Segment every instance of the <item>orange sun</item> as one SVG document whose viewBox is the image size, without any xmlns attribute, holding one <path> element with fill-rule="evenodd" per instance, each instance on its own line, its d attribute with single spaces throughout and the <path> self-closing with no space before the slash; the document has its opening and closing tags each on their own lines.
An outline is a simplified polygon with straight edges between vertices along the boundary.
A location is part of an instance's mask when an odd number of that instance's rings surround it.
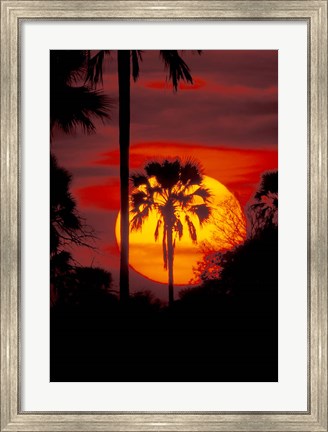
<svg viewBox="0 0 328 432">
<path fill-rule="evenodd" d="M 188 230 L 185 226 L 182 240 L 177 240 L 174 252 L 174 285 L 188 285 L 194 277 L 193 269 L 202 258 L 203 254 L 201 249 L 205 242 L 212 248 L 217 250 L 228 249 L 243 241 L 246 236 L 246 224 L 244 215 L 237 199 L 227 188 L 218 181 L 208 176 L 204 176 L 203 184 L 212 193 L 212 213 L 209 222 L 200 226 L 197 220 L 193 221 L 197 231 L 197 244 L 193 243 L 189 236 Z M 148 219 L 144 221 L 141 231 L 130 232 L 129 263 L 133 269 L 142 275 L 154 281 L 167 284 L 168 280 L 168 274 L 163 265 L 163 252 L 161 238 L 155 243 L 154 235 L 157 223 L 157 217 L 155 212 L 150 212 Z M 116 221 L 115 232 L 117 241 L 120 246 L 120 212 Z"/>
</svg>

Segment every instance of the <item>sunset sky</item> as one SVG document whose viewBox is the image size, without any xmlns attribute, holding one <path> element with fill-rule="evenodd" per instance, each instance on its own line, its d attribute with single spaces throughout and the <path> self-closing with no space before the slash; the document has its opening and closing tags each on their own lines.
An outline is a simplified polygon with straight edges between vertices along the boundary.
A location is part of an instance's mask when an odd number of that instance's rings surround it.
<svg viewBox="0 0 328 432">
<path fill-rule="evenodd" d="M 200 161 L 206 175 L 217 180 L 232 192 L 243 208 L 256 190 L 262 172 L 278 168 L 278 51 L 203 51 L 200 56 L 189 51 L 183 53 L 184 59 L 189 66 L 194 80 L 194 86 L 182 82 L 176 94 L 166 80 L 167 74 L 157 51 L 144 51 L 139 81 L 131 84 L 131 133 L 130 172 L 139 171 L 149 159 L 161 157 L 193 157 Z M 74 250 L 74 257 L 83 265 L 100 266 L 110 271 L 114 279 L 114 288 L 118 288 L 119 253 L 114 228 L 120 204 L 119 197 L 118 98 L 116 52 L 113 51 L 104 78 L 103 89 L 114 101 L 110 120 L 105 124 L 97 123 L 96 134 L 86 135 L 79 129 L 75 135 L 66 135 L 58 130 L 53 134 L 52 151 L 57 156 L 59 164 L 73 174 L 72 191 L 82 215 L 96 231 L 98 252 L 82 248 Z M 147 290 L 155 286 L 155 295 L 160 298 L 167 298 L 167 285 L 155 283 L 130 270 L 131 291 Z"/>
</svg>

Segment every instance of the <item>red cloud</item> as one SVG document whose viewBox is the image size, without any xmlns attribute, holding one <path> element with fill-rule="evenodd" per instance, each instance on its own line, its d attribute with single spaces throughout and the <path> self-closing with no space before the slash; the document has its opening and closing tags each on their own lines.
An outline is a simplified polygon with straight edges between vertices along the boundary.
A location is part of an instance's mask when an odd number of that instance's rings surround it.
<svg viewBox="0 0 328 432">
<path fill-rule="evenodd" d="M 193 80 L 193 84 L 181 81 L 178 86 L 179 91 L 180 90 L 196 90 L 206 85 L 206 81 L 203 80 L 198 78 L 194 78 Z M 157 90 L 168 89 L 173 89 L 173 86 L 171 82 L 158 80 L 156 81 L 148 81 L 144 82 L 144 86 L 148 88 Z"/>
<path fill-rule="evenodd" d="M 106 152 L 99 155 L 101 159 L 99 159 L 93 162 L 94 165 L 115 166 L 119 166 L 120 164 L 120 153 L 118 149 L 116 149 L 109 152 Z M 144 156 L 140 155 L 131 155 L 130 160 L 130 168 L 139 168 L 144 162 Z"/>
<path fill-rule="evenodd" d="M 110 181 L 105 184 L 90 185 L 85 187 L 79 188 L 74 191 L 79 201 L 79 205 L 82 207 L 88 207 L 101 209 L 108 210 L 119 210 L 120 206 L 120 186 L 119 179 Z"/>
<path fill-rule="evenodd" d="M 241 85 L 226 85 L 218 84 L 214 81 L 206 81 L 203 79 L 195 78 L 192 84 L 181 81 L 178 86 L 178 90 L 197 90 L 203 87 L 207 86 L 208 90 L 222 95 L 229 96 L 267 96 L 271 95 L 274 96 L 278 94 L 278 90 L 277 86 L 272 86 L 265 88 L 258 88 L 249 86 Z M 152 81 L 145 81 L 142 85 L 147 88 L 158 90 L 168 89 L 172 90 L 173 86 L 171 82 L 167 81 L 157 80 Z"/>
</svg>

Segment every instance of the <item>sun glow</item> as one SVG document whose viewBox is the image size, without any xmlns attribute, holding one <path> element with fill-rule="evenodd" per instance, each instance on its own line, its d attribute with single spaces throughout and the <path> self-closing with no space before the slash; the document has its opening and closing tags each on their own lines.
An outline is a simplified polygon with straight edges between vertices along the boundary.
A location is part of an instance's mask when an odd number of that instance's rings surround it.
<svg viewBox="0 0 328 432">
<path fill-rule="evenodd" d="M 184 233 L 181 240 L 177 239 L 174 252 L 174 285 L 188 285 L 194 277 L 193 267 L 202 259 L 202 245 L 206 242 L 214 249 L 228 249 L 243 241 L 246 235 L 246 225 L 244 215 L 237 199 L 227 188 L 218 181 L 208 176 L 204 176 L 203 185 L 210 190 L 212 196 L 211 201 L 212 213 L 209 222 L 201 226 L 197 220 L 193 220 L 197 233 L 197 244 L 193 243 L 189 236 L 188 229 L 184 225 Z M 155 242 L 154 235 L 156 228 L 158 217 L 155 211 L 151 211 L 140 231 L 130 231 L 129 264 L 137 272 L 154 281 L 167 284 L 168 274 L 163 264 L 163 251 L 161 237 Z M 116 221 L 115 232 L 117 241 L 120 246 L 120 212 Z"/>
</svg>

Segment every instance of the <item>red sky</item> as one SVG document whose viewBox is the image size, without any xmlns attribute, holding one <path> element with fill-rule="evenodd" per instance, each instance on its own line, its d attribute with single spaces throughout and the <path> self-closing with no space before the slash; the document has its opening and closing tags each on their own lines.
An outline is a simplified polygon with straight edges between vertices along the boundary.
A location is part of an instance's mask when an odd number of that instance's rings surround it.
<svg viewBox="0 0 328 432">
<path fill-rule="evenodd" d="M 189 65 L 194 81 L 194 86 L 182 83 L 177 92 L 173 92 L 172 87 L 166 80 L 167 74 L 159 57 L 158 51 L 144 51 L 140 79 L 131 85 L 131 147 L 130 168 L 132 172 L 142 168 L 146 160 L 160 156 L 196 157 L 202 164 L 206 174 L 220 181 L 235 195 L 244 206 L 254 193 L 263 171 L 278 168 L 278 51 L 203 51 L 200 56 L 187 51 L 183 53 L 185 61 Z M 119 207 L 118 99 L 116 52 L 112 52 L 104 78 L 104 91 L 115 100 L 110 122 L 97 124 L 97 132 L 93 135 L 85 135 L 78 129 L 75 135 L 66 135 L 59 131 L 55 132 L 52 148 L 60 164 L 73 174 L 72 192 L 77 201 L 79 210 L 98 234 L 99 253 L 86 250 L 74 250 L 75 256 L 82 265 L 102 266 L 112 272 L 116 289 L 119 261 L 113 226 Z M 154 285 L 131 270 L 131 287 L 133 291 L 147 289 Z M 158 284 L 157 296 L 167 298 L 166 287 Z"/>
</svg>

